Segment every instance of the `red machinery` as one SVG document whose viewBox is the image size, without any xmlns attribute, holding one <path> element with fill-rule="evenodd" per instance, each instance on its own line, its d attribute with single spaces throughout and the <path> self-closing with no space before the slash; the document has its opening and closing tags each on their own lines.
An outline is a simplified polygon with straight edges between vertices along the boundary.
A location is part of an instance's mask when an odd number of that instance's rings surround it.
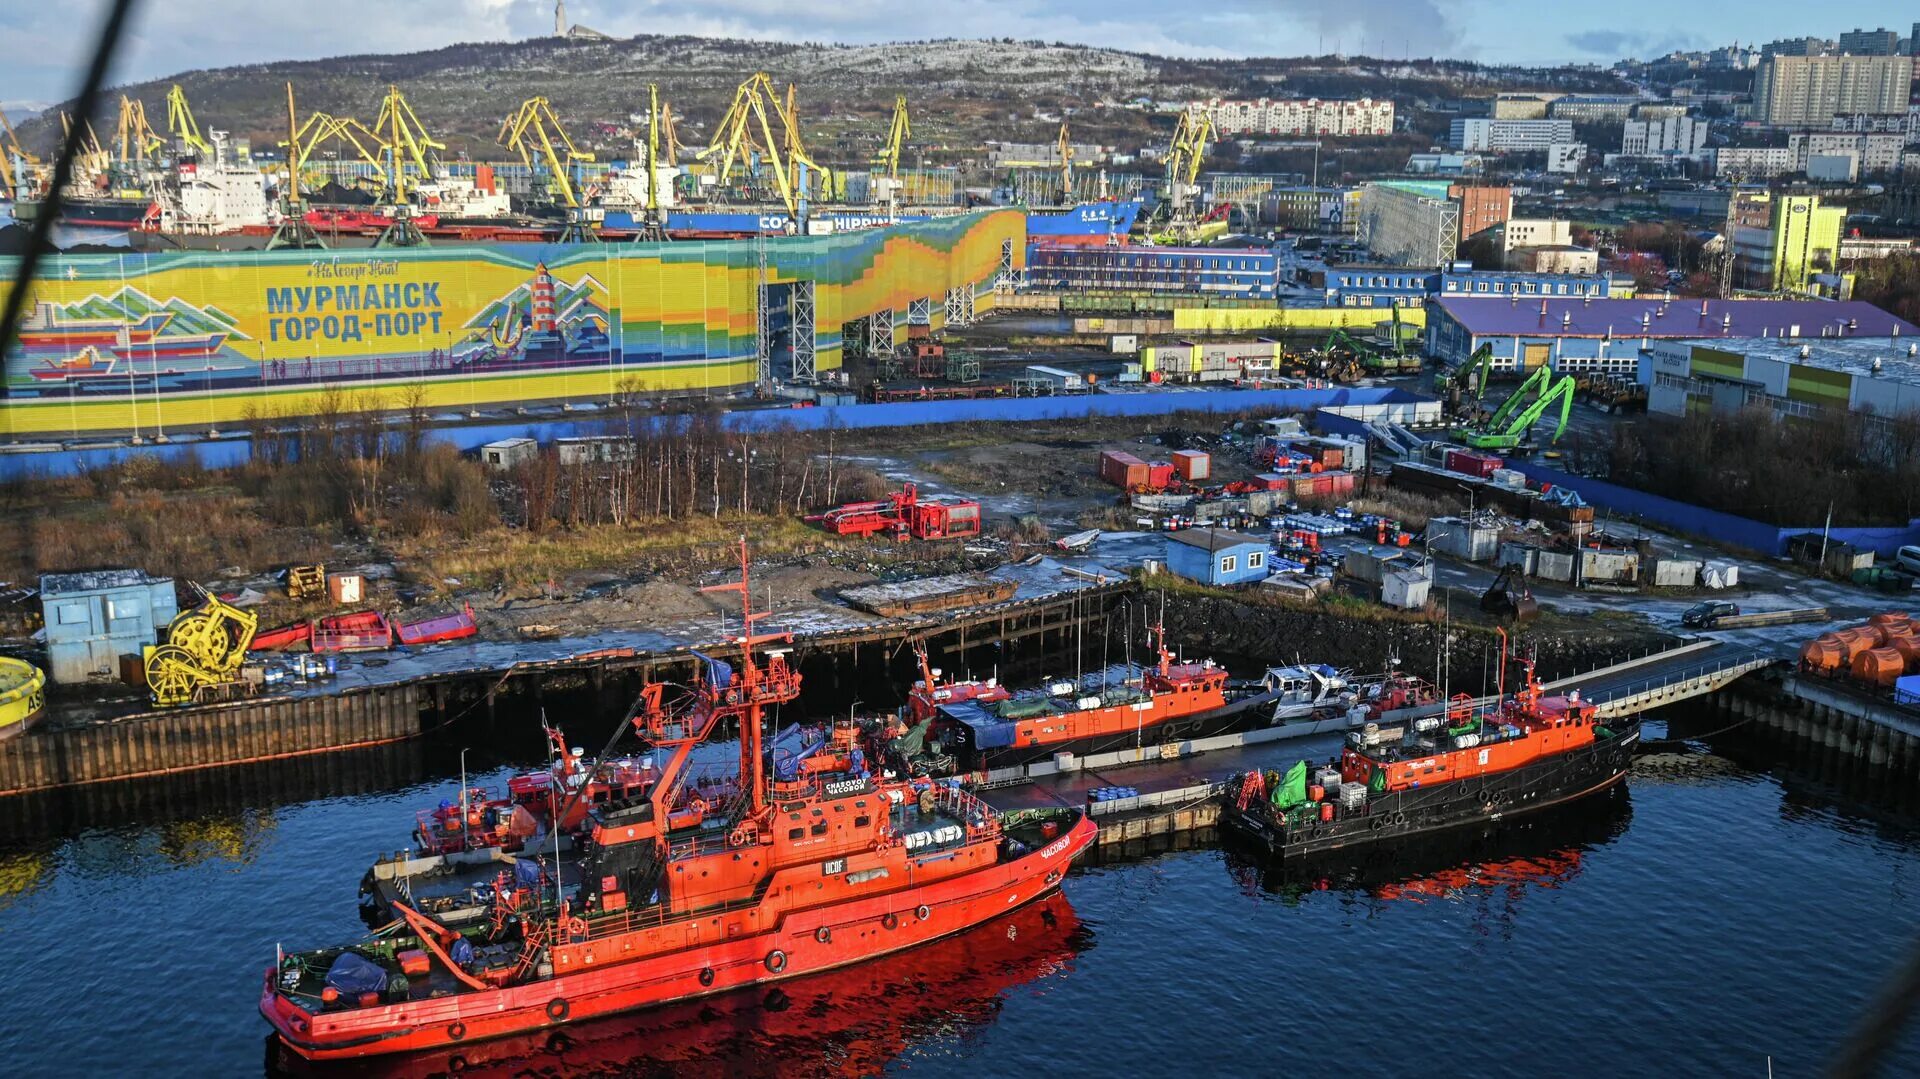
<svg viewBox="0 0 1920 1079">
<path fill-rule="evenodd" d="M 915 483 L 906 483 L 902 491 L 880 501 L 850 503 L 804 519 L 835 535 L 866 536 L 884 534 L 896 539 L 939 539 L 977 536 L 980 532 L 980 507 L 976 501 L 943 497 L 919 498 Z"/>
</svg>

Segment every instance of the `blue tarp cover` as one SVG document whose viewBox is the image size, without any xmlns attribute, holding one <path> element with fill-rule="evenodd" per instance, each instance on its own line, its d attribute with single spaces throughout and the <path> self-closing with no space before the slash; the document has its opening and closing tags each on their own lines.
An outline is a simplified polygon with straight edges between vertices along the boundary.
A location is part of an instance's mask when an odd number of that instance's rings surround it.
<svg viewBox="0 0 1920 1079">
<path fill-rule="evenodd" d="M 730 686 L 732 679 L 732 667 L 727 663 L 696 651 L 691 653 L 707 665 L 707 679 L 710 685 L 717 689 L 724 689 Z"/>
<path fill-rule="evenodd" d="M 1897 679 L 1895 685 L 1895 703 L 1910 705 L 1920 705 L 1920 674 L 1903 676 Z"/>
<path fill-rule="evenodd" d="M 334 989 L 344 996 L 356 997 L 365 992 L 376 992 L 384 990 L 388 981 L 387 973 L 376 963 L 356 953 L 346 952 L 335 959 L 325 978 L 325 985 Z"/>
<path fill-rule="evenodd" d="M 528 888 L 536 887 L 540 884 L 542 873 L 540 865 L 534 860 L 527 858 L 522 858 L 515 862 L 514 879 L 519 886 Z"/>
<path fill-rule="evenodd" d="M 448 950 L 448 957 L 458 966 L 465 967 L 473 961 L 474 955 L 474 949 L 471 943 L 465 937 L 457 938 Z"/>
</svg>

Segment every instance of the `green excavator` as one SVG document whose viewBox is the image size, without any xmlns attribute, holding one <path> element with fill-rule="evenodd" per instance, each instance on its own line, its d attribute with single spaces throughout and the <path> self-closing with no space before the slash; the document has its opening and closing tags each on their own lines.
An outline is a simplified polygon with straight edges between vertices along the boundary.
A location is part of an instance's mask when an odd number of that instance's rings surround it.
<svg viewBox="0 0 1920 1079">
<path fill-rule="evenodd" d="M 1522 449 L 1532 429 L 1553 405 L 1559 405 L 1558 423 L 1549 441 L 1556 444 L 1564 434 L 1570 418 L 1577 381 L 1571 374 L 1556 380 L 1552 368 L 1543 365 L 1535 370 L 1491 415 L 1480 421 L 1463 423 L 1451 432 L 1453 440 L 1476 450 L 1511 451 Z"/>
</svg>

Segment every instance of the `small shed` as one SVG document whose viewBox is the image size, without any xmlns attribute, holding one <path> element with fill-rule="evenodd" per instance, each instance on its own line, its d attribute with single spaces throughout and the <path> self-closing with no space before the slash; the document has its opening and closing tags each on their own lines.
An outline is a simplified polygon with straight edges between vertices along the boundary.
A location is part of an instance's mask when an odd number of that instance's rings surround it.
<svg viewBox="0 0 1920 1079">
<path fill-rule="evenodd" d="M 173 579 L 150 577 L 141 570 L 123 569 L 46 575 L 41 578 L 41 597 L 51 678 L 65 685 L 117 679 L 120 655 L 141 653 L 144 647 L 157 644 L 160 628 L 170 623 L 178 612 Z"/>
<path fill-rule="evenodd" d="M 619 436 L 560 437 L 553 441 L 559 463 L 563 465 L 597 464 L 633 461 L 638 450 L 633 439 Z"/>
<path fill-rule="evenodd" d="M 508 470 L 526 461 L 532 460 L 538 454 L 538 443 L 532 438 L 521 437 L 501 440 L 485 444 L 480 449 L 480 458 L 484 465 L 493 470 Z"/>
<path fill-rule="evenodd" d="M 1192 528 L 1169 534 L 1167 545 L 1167 562 L 1170 572 L 1188 579 L 1216 586 L 1235 585 L 1263 580 L 1268 575 L 1267 556 L 1269 545 L 1267 539 L 1216 528 Z"/>
</svg>

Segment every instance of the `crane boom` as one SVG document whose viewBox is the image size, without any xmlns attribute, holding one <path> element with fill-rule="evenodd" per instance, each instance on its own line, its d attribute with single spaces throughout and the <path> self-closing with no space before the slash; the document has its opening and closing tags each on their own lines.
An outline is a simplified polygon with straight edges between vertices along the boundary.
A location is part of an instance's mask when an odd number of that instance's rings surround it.
<svg viewBox="0 0 1920 1079">
<path fill-rule="evenodd" d="M 900 157 L 906 141 L 912 132 L 906 96 L 900 93 L 897 97 L 885 145 L 875 159 L 875 164 L 881 167 L 887 176 L 897 178 Z"/>
<path fill-rule="evenodd" d="M 592 155 L 579 152 L 560 124 L 547 97 L 534 97 L 524 102 L 516 114 L 503 123 L 496 141 L 519 152 L 523 162 L 531 171 L 536 154 L 545 161 L 552 176 L 548 186 L 568 208 L 579 208 L 582 203 L 572 172 L 575 162 L 592 162 Z"/>
<path fill-rule="evenodd" d="M 170 135 L 189 146 L 198 154 L 209 158 L 213 156 L 213 148 L 202 135 L 181 85 L 175 84 L 170 87 L 166 100 L 168 115 L 167 125 Z"/>
</svg>

